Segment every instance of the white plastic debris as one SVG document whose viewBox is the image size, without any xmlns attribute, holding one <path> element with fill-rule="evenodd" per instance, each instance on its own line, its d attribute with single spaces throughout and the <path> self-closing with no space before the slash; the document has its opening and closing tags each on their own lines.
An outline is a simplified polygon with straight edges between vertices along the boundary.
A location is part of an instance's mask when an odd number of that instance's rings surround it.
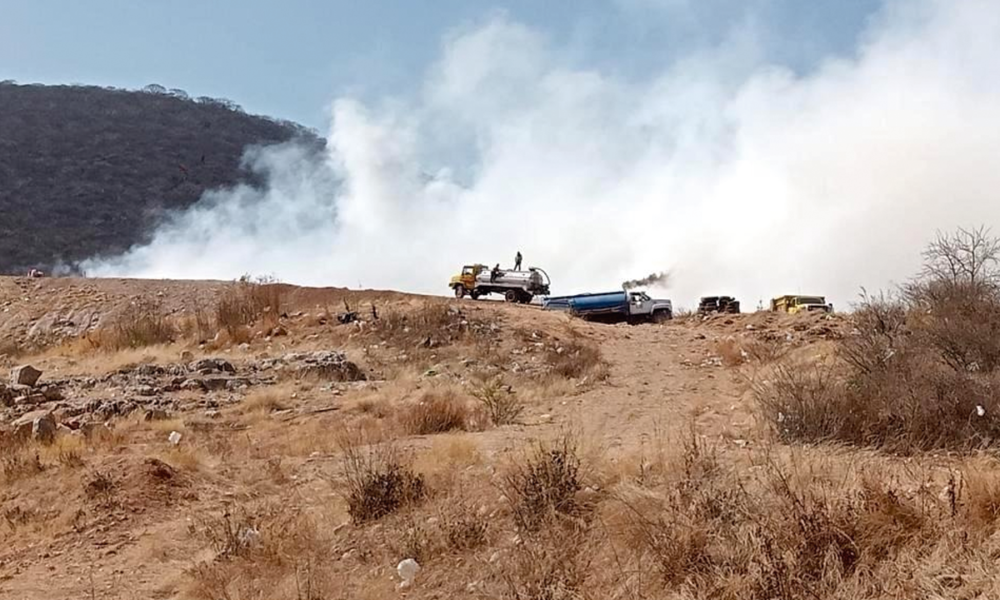
<svg viewBox="0 0 1000 600">
<path fill-rule="evenodd" d="M 417 561 L 411 558 L 408 558 L 401 561 L 397 566 L 397 573 L 402 581 L 401 587 L 407 588 L 411 586 L 417 574 L 421 568 Z"/>
<path fill-rule="evenodd" d="M 256 545 L 260 538 L 260 534 L 258 529 L 254 527 L 246 527 L 239 532 L 238 539 L 242 547 L 248 548 Z"/>
<path fill-rule="evenodd" d="M 977 415 L 980 417 L 984 416 L 986 412 L 985 408 L 981 405 L 977 405 L 976 408 Z"/>
<path fill-rule="evenodd" d="M 171 431 L 168 437 L 168 441 L 173 445 L 178 445 L 181 440 L 182 434 L 176 431 Z"/>
</svg>

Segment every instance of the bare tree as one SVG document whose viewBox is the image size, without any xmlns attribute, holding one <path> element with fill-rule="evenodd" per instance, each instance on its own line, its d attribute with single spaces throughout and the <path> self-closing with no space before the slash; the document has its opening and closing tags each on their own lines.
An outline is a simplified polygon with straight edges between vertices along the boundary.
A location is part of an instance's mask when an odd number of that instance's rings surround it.
<svg viewBox="0 0 1000 600">
<path fill-rule="evenodd" d="M 927 280 L 970 286 L 975 289 L 983 286 L 994 287 L 1000 282 L 1000 239 L 992 235 L 990 229 L 983 226 L 973 229 L 960 228 L 949 234 L 938 232 L 935 240 L 929 244 L 923 255 L 925 260 L 923 274 Z"/>
</svg>

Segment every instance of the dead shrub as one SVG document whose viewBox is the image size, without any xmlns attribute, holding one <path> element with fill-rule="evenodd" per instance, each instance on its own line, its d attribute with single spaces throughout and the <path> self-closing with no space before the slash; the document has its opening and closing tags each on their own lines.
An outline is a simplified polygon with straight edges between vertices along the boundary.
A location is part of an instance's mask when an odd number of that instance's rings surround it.
<svg viewBox="0 0 1000 600">
<path fill-rule="evenodd" d="M 180 329 L 181 334 L 186 338 L 194 340 L 200 343 L 205 343 L 212 339 L 217 334 L 217 329 L 213 322 L 211 314 L 200 305 L 196 304 L 191 313 L 181 322 Z"/>
<path fill-rule="evenodd" d="M 485 378 L 472 389 L 471 393 L 479 402 L 493 426 L 499 426 L 518 423 L 525 406 L 516 395 L 511 386 L 505 385 L 501 377 Z"/>
<path fill-rule="evenodd" d="M 445 541 L 448 547 L 454 551 L 463 551 L 472 550 L 485 545 L 488 540 L 488 522 L 484 515 L 480 515 L 462 504 L 457 507 L 444 513 L 440 519 Z"/>
<path fill-rule="evenodd" d="M 730 367 L 742 365 L 746 360 L 748 355 L 743 348 L 740 342 L 734 338 L 730 337 L 715 343 L 714 348 L 715 352 L 721 359 L 723 364 Z"/>
<path fill-rule="evenodd" d="M 283 401 L 287 396 L 284 389 L 263 388 L 255 390 L 248 395 L 241 405 L 244 412 L 259 412 L 268 413 L 285 409 Z"/>
<path fill-rule="evenodd" d="M 109 504 L 113 502 L 113 498 L 117 489 L 117 484 L 113 477 L 108 473 L 101 471 L 93 471 L 86 479 L 84 483 L 84 491 L 87 498 L 100 504 Z"/>
<path fill-rule="evenodd" d="M 324 553 L 328 548 L 314 523 L 299 511 L 285 504 L 269 503 L 247 505 L 238 503 L 226 507 L 222 514 L 195 519 L 189 529 L 193 536 L 204 541 L 216 553 L 213 560 L 196 564 L 188 573 L 190 580 L 189 596 L 206 600 L 269 597 L 278 584 L 292 578 L 314 592 L 310 598 L 326 597 L 326 593 L 318 593 L 325 580 L 324 574 L 312 568 L 324 560 Z"/>
<path fill-rule="evenodd" d="M 249 328 L 260 321 L 266 326 L 276 326 L 280 318 L 283 288 L 273 280 L 265 278 L 252 279 L 248 276 L 244 276 L 227 289 L 218 299 L 215 309 L 215 319 L 218 326 L 226 332 L 233 343 L 241 343 L 248 340 Z"/>
<path fill-rule="evenodd" d="M 965 452 L 1000 445 L 1000 325 L 1000 241 L 985 236 L 985 231 L 961 231 L 953 236 L 940 236 L 925 252 L 925 273 L 893 297 L 864 295 L 853 316 L 854 332 L 838 343 L 837 363 L 804 370 L 786 365 L 777 369 L 768 382 L 756 386 L 755 393 L 761 413 L 778 435 L 786 441 L 830 441 L 873 447 L 901 454 L 942 449 Z"/>
<path fill-rule="evenodd" d="M 879 570 L 892 564 L 913 548 L 920 548 L 950 528 L 965 526 L 964 522 L 942 523 L 948 516 L 948 502 L 921 492 L 922 488 L 893 484 L 867 475 L 863 465 L 853 477 L 829 474 L 819 465 L 801 469 L 793 463 L 779 462 L 764 454 L 752 469 L 721 465 L 707 449 L 689 444 L 667 469 L 670 475 L 654 496 L 647 490 L 637 494 L 627 489 L 616 498 L 625 508 L 622 525 L 614 529 L 637 563 L 653 563 L 659 575 L 659 587 L 690 598 L 777 598 L 781 599 L 849 597 L 835 593 L 850 581 L 855 590 L 878 584 Z"/>
<path fill-rule="evenodd" d="M 399 422 L 406 433 L 412 435 L 429 435 L 464 429 L 471 414 L 466 403 L 453 392 L 449 390 L 444 392 L 430 392 L 425 394 L 420 401 L 401 412 L 399 416 Z"/>
<path fill-rule="evenodd" d="M 4 483 L 8 485 L 20 479 L 27 478 L 42 472 L 44 468 L 37 451 L 30 442 L 10 434 L 0 433 L 0 474 Z"/>
<path fill-rule="evenodd" d="M 109 322 L 102 323 L 99 329 L 87 338 L 95 349 L 114 352 L 126 349 L 139 348 L 173 342 L 178 334 L 176 327 L 172 324 L 162 305 L 158 300 L 147 298 L 139 298 L 111 317 Z"/>
<path fill-rule="evenodd" d="M 499 564 L 495 577 L 498 583 L 498 596 L 505 600 L 575 600 L 582 597 L 591 597 L 583 594 L 594 553 L 587 545 L 586 531 L 567 531 L 560 529 L 547 529 L 527 536 Z"/>
<path fill-rule="evenodd" d="M 416 473 L 402 460 L 394 446 L 390 444 L 365 444 L 363 439 L 350 439 L 346 437 L 339 441 L 343 454 L 343 472 L 348 513 L 356 524 L 379 519 L 422 500 L 426 493 L 423 477 Z"/>
<path fill-rule="evenodd" d="M 535 531 L 558 515 L 573 516 L 580 514 L 582 508 L 577 501 L 576 495 L 582 488 L 580 477 L 581 462 L 577 454 L 575 442 L 568 436 L 564 436 L 552 445 L 538 444 L 524 460 L 513 465 L 504 478 L 505 494 L 511 503 L 516 524 L 522 530 Z"/>
</svg>

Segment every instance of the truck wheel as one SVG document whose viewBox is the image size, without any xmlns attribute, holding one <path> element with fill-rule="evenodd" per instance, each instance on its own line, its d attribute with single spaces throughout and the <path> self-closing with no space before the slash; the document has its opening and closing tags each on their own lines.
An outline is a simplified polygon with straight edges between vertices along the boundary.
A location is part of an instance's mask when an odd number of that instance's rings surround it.
<svg viewBox="0 0 1000 600">
<path fill-rule="evenodd" d="M 454 291 L 456 298 L 460 299 L 464 298 L 466 291 L 465 286 L 460 284 L 455 286 Z"/>
<path fill-rule="evenodd" d="M 516 290 L 507 290 L 505 294 L 505 300 L 508 302 L 513 303 L 518 300 L 518 294 Z"/>
<path fill-rule="evenodd" d="M 658 311 L 653 314 L 653 322 L 658 323 L 664 323 L 668 321 L 672 318 L 672 314 L 668 311 L 664 310 L 662 311 Z"/>
<path fill-rule="evenodd" d="M 474 300 L 478 300 L 481 296 L 480 292 L 476 290 L 472 290 L 469 295 Z"/>
<path fill-rule="evenodd" d="M 523 304 L 530 304 L 533 298 L 533 295 L 529 293 L 524 293 L 521 295 L 520 302 Z"/>
</svg>

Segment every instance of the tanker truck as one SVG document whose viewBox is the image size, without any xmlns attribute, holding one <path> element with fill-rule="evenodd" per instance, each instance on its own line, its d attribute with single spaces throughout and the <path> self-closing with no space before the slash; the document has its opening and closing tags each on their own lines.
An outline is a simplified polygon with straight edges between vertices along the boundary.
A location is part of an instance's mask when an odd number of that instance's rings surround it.
<svg viewBox="0 0 1000 600">
<path fill-rule="evenodd" d="M 654 322 L 660 323 L 672 318 L 672 301 L 664 299 L 652 299 L 643 291 L 619 291 L 615 292 L 585 294 L 547 298 L 543 302 L 543 308 L 549 310 L 562 310 L 586 320 L 608 323 L 625 322 L 631 323 Z"/>
<path fill-rule="evenodd" d="M 507 302 L 530 303 L 534 296 L 544 296 L 550 293 L 550 279 L 545 271 L 536 267 L 530 267 L 526 270 L 511 270 L 497 269 L 493 270 L 482 264 L 463 266 L 461 274 L 452 277 L 449 285 L 458 299 L 468 295 L 475 300 L 493 293 L 502 295 Z"/>
</svg>

